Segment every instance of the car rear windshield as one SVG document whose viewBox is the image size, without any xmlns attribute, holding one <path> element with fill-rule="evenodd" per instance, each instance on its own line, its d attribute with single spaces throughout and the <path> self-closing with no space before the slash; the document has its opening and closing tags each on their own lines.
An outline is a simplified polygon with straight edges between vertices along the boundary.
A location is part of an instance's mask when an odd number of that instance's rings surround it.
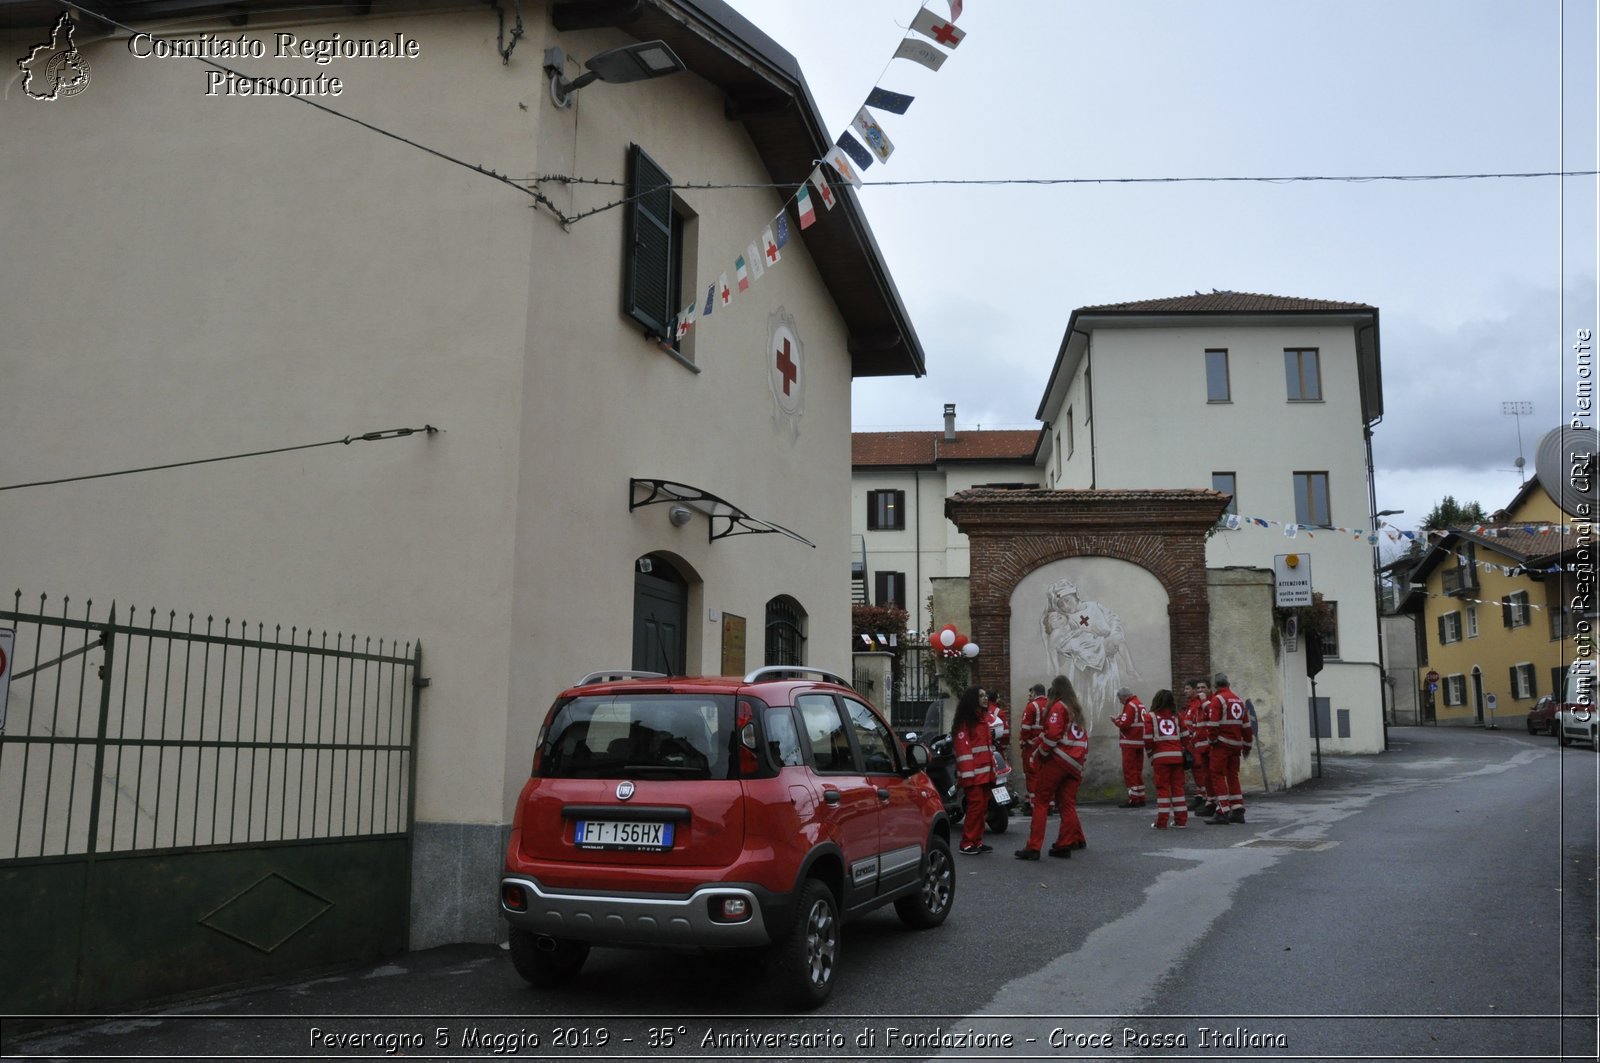
<svg viewBox="0 0 1600 1063">
<path fill-rule="evenodd" d="M 734 698 L 730 695 L 621 693 L 604 696 L 575 698 L 556 708 L 549 722 L 535 775 L 547 778 L 613 778 L 734 779 L 737 759 L 729 756 L 734 744 Z"/>
</svg>

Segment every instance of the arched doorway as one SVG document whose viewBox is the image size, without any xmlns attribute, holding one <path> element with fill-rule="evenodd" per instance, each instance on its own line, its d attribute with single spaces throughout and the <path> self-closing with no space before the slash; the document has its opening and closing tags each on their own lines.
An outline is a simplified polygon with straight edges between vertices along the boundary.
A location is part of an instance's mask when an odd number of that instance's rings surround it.
<svg viewBox="0 0 1600 1063">
<path fill-rule="evenodd" d="M 668 561 L 658 555 L 645 555 L 636 562 L 633 631 L 633 669 L 664 672 L 670 675 L 683 675 L 686 670 L 686 647 L 688 583 L 681 573 Z"/>
<path fill-rule="evenodd" d="M 806 663 L 806 612 L 799 602 L 787 595 L 777 595 L 766 604 L 764 662 L 768 665 L 802 665 Z"/>
</svg>

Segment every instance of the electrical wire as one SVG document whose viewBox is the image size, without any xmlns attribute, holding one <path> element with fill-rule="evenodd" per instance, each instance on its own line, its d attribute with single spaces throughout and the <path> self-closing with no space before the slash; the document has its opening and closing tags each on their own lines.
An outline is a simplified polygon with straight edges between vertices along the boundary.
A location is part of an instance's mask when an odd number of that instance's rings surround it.
<svg viewBox="0 0 1600 1063">
<path fill-rule="evenodd" d="M 5 491 L 141 473 L 258 456 L 270 455 L 334 445 L 347 445 L 357 441 L 375 441 L 409 436 L 419 432 L 430 435 L 444 431 L 426 423 L 422 428 L 404 428 L 376 431 L 319 442 L 244 453 L 227 455 L 107 472 L 0 486 L 0 491 Z"/>
<path fill-rule="evenodd" d="M 954 186 L 1044 186 L 1110 184 L 1259 183 L 1269 184 L 1464 181 L 1468 180 L 1587 177 L 1600 175 L 1600 171 L 1591 170 L 1445 174 L 1381 175 L 1211 176 L 1042 178 L 989 178 L 967 179 L 942 178 L 864 181 L 861 187 Z M 651 185 L 650 193 L 667 187 L 674 190 L 793 189 L 800 187 L 792 182 L 676 182 L 669 185 Z M 531 185 L 546 183 L 625 187 L 626 181 L 609 178 L 592 178 L 551 174 L 524 180 Z M 562 219 L 568 224 L 630 203 L 647 193 L 641 192 Z"/>
</svg>

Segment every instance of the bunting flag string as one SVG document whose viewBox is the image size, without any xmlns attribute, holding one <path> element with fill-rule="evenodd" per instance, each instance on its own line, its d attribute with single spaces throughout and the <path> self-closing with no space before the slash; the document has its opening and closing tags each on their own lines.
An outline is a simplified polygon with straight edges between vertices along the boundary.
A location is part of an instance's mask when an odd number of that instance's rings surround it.
<svg viewBox="0 0 1600 1063">
<path fill-rule="evenodd" d="M 1368 545 L 1376 545 L 1379 533 L 1357 528 L 1306 525 L 1256 516 L 1225 514 L 1219 523 L 1228 531 L 1252 527 L 1265 528 L 1280 527 L 1287 538 L 1297 538 L 1302 534 L 1313 540 L 1317 534 L 1345 536 L 1358 540 L 1365 539 Z M 1567 524 L 1530 522 L 1526 523 L 1498 525 L 1476 525 L 1462 530 L 1487 538 L 1500 538 L 1507 532 L 1543 536 L 1574 534 L 1575 526 Z M 1511 576 L 1529 573 L 1558 573 L 1566 570 L 1560 564 L 1538 569 L 1520 565 L 1504 565 L 1479 559 L 1445 547 L 1445 552 L 1457 557 L 1462 566 L 1472 565 L 1492 573 Z M 1410 542 L 1427 544 L 1426 533 L 1398 528 L 1385 522 L 1379 522 L 1386 530 L 1382 533 L 1391 543 Z"/>
<path fill-rule="evenodd" d="M 791 236 L 787 210 L 793 204 L 802 231 L 817 223 L 820 217 L 814 202 L 820 200 L 825 211 L 832 211 L 837 197 L 827 172 L 856 189 L 862 188 L 861 172 L 878 162 L 887 163 L 896 147 L 873 110 L 898 115 L 906 114 L 915 96 L 875 84 L 852 119 L 805 180 L 800 183 L 760 234 L 759 242 L 753 239 L 731 263 L 735 284 L 730 286 L 727 266 L 713 266 L 718 278 L 705 289 L 704 306 L 697 296 L 677 315 L 675 339 L 683 339 L 696 325 L 713 316 L 718 304 L 728 307 L 736 295 L 746 294 L 768 269 L 777 268 Z M 943 18 L 926 6 L 920 6 L 910 25 L 910 33 L 900 41 L 884 72 L 892 68 L 893 59 L 904 58 L 936 72 L 968 34 L 954 25 L 963 11 L 963 0 L 948 0 L 949 18 Z M 699 293 L 698 283 L 689 290 Z"/>
</svg>

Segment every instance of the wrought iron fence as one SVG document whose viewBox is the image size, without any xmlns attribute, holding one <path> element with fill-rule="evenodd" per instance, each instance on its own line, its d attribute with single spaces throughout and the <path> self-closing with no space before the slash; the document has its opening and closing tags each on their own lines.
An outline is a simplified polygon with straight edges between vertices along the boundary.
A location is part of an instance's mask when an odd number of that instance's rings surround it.
<svg viewBox="0 0 1600 1063">
<path fill-rule="evenodd" d="M 68 599 L 52 612 L 44 595 L 36 612 L 23 612 L 19 590 L 12 610 L 0 610 L 0 626 L 16 628 L 9 701 L 0 718 L 0 861 L 76 858 L 83 855 L 408 834 L 414 807 L 414 737 L 420 646 L 293 628 L 288 631 L 229 619 L 159 616 L 154 608 L 120 622 L 116 605 L 98 620 L 89 601 L 75 617 Z"/>
</svg>

